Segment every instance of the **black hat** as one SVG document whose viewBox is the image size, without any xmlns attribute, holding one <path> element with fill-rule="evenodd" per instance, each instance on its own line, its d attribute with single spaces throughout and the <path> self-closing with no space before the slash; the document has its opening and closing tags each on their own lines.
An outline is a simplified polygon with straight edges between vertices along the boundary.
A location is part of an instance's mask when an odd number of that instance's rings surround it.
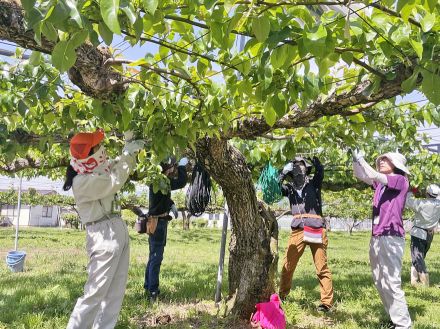
<svg viewBox="0 0 440 329">
<path fill-rule="evenodd" d="M 169 157 L 160 163 L 160 164 L 162 168 L 162 172 L 164 172 L 176 165 L 176 158 L 173 156 L 171 156 Z"/>
</svg>

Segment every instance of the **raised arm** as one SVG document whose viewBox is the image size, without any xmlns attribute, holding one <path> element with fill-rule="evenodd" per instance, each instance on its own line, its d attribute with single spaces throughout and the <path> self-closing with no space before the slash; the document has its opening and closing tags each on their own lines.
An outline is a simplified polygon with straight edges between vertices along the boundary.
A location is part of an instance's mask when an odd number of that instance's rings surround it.
<svg viewBox="0 0 440 329">
<path fill-rule="evenodd" d="M 362 152 L 354 150 L 353 153 L 353 168 L 354 176 L 360 180 L 370 185 L 373 185 L 373 181 L 384 185 L 388 184 L 387 176 L 384 174 L 378 172 L 371 167 L 365 160 Z"/>
</svg>

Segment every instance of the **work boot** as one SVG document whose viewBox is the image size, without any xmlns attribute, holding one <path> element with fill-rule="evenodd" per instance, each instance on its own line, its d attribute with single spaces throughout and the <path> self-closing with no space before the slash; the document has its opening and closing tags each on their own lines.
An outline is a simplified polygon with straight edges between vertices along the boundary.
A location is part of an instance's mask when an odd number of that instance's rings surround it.
<svg viewBox="0 0 440 329">
<path fill-rule="evenodd" d="M 416 286 L 418 282 L 418 274 L 419 274 L 413 265 L 412 267 L 411 265 L 411 285 Z"/>
<path fill-rule="evenodd" d="M 421 282 L 423 286 L 428 287 L 429 287 L 429 274 L 427 273 L 419 273 L 420 279 Z"/>
<path fill-rule="evenodd" d="M 331 308 L 331 306 L 323 304 L 321 304 L 317 307 L 317 311 L 322 313 L 326 313 L 330 312 Z"/>
</svg>

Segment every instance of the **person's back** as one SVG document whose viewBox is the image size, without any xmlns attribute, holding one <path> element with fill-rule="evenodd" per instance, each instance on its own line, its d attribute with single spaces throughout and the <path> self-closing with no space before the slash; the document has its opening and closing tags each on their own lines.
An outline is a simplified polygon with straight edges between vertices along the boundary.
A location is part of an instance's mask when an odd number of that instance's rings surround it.
<svg viewBox="0 0 440 329">
<path fill-rule="evenodd" d="M 436 227 L 440 219 L 440 200 L 435 198 L 421 199 L 416 199 L 410 194 L 407 200 L 407 206 L 415 211 L 414 221 L 414 225 L 423 228 L 428 229 L 432 229 Z"/>
<path fill-rule="evenodd" d="M 440 220 L 440 200 L 437 199 L 440 193 L 440 187 L 434 184 L 427 186 L 426 193 L 427 198 L 416 199 L 411 192 L 407 194 L 406 206 L 415 211 L 413 226 L 410 232 L 411 238 L 411 256 L 412 260 L 411 273 L 411 284 L 415 285 L 420 281 L 424 286 L 429 286 L 429 276 L 425 260 L 428 251 L 429 251 L 434 235 L 434 231 Z"/>
</svg>

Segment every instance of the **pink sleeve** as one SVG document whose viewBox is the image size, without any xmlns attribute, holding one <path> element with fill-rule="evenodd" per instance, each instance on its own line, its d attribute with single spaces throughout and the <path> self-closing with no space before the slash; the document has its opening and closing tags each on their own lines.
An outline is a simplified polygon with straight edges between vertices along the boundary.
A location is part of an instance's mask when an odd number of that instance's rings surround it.
<svg viewBox="0 0 440 329">
<path fill-rule="evenodd" d="M 392 189 L 401 191 L 404 190 L 408 190 L 409 186 L 408 179 L 405 177 L 401 175 L 387 175 L 387 186 Z"/>
</svg>

